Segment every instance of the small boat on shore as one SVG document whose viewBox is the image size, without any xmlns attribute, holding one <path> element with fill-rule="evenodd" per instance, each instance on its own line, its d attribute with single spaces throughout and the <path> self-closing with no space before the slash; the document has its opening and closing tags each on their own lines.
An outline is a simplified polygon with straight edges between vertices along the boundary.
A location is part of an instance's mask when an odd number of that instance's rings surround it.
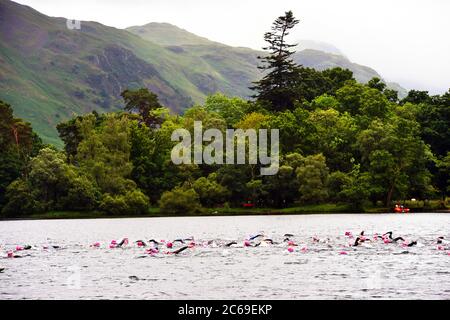
<svg viewBox="0 0 450 320">
<path fill-rule="evenodd" d="M 394 209 L 394 212 L 397 213 L 409 213 L 410 211 L 410 209 L 402 205 L 399 205 L 397 203 Z"/>
</svg>

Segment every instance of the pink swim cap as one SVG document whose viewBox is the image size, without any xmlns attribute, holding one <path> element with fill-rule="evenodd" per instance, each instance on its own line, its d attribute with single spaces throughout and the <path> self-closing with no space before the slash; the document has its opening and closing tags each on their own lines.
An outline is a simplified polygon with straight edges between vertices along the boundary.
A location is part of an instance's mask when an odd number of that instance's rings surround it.
<svg viewBox="0 0 450 320">
<path fill-rule="evenodd" d="M 166 246 L 168 247 L 166 248 L 172 248 L 173 247 L 173 243 L 171 242 L 167 242 Z"/>
<path fill-rule="evenodd" d="M 7 252 L 7 257 L 9 258 L 13 258 L 14 256 L 13 252 L 12 251 L 8 251 L 10 252 Z"/>
<path fill-rule="evenodd" d="M 340 251 L 339 254 L 342 255 L 346 255 L 349 253 L 345 251 Z"/>
<path fill-rule="evenodd" d="M 159 251 L 155 249 L 151 248 L 149 249 L 147 249 L 146 252 L 147 253 L 152 255 L 158 253 Z"/>
<path fill-rule="evenodd" d="M 22 246 L 16 246 L 16 251 L 20 251 L 24 249 Z"/>
<path fill-rule="evenodd" d="M 292 247 L 288 247 L 288 252 L 293 252 L 294 250 Z"/>
<path fill-rule="evenodd" d="M 244 246 L 246 246 L 246 247 L 251 245 L 249 241 L 247 240 L 244 241 Z"/>
</svg>

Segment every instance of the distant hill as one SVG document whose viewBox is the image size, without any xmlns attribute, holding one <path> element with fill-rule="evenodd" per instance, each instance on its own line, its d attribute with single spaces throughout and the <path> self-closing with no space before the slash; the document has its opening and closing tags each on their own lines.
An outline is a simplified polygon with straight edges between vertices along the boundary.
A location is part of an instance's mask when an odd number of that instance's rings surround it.
<svg viewBox="0 0 450 320">
<path fill-rule="evenodd" d="M 55 127 L 58 123 L 75 115 L 95 110 L 102 112 L 117 110 L 122 107 L 120 92 L 126 88 L 147 87 L 158 94 L 162 103 L 177 113 L 195 103 L 201 103 L 207 95 L 220 91 L 228 95 L 248 97 L 252 94 L 248 86 L 260 77 L 257 57 L 261 52 L 246 48 L 231 47 L 200 37 L 167 23 L 152 23 L 123 30 L 110 27 L 94 22 L 81 21 L 81 30 L 68 30 L 65 19 L 46 16 L 29 7 L 6 0 L 0 0 L 0 98 L 13 106 L 16 115 L 29 121 L 46 142 L 61 146 Z M 304 50 L 296 54 L 296 62 L 319 69 L 336 66 L 346 67 L 355 72 L 355 77 L 361 81 L 367 81 L 373 75 L 379 76 L 373 69 L 351 63 L 345 57 L 315 50 Z"/>
<path fill-rule="evenodd" d="M 190 32 L 168 23 L 158 23 L 152 22 L 142 26 L 135 26 L 125 29 L 140 36 L 143 38 L 159 44 L 165 46 L 176 45 L 211 45 L 212 41 L 206 38 L 198 36 Z"/>
<path fill-rule="evenodd" d="M 136 26 L 127 28 L 127 30 L 140 36 L 146 40 L 156 43 L 163 44 L 170 50 L 191 54 L 206 60 L 209 64 L 216 68 L 215 63 L 221 55 L 230 62 L 227 66 L 232 68 L 235 61 L 240 58 L 244 58 L 244 62 L 250 62 L 251 72 L 258 63 L 257 56 L 265 54 L 264 52 L 246 48 L 232 47 L 206 39 L 167 23 L 150 23 L 143 26 Z M 294 61 L 306 67 L 310 67 L 320 70 L 337 67 L 346 68 L 350 69 L 358 81 L 365 83 L 374 77 L 383 78 L 374 69 L 351 62 L 339 49 L 330 44 L 322 42 L 309 40 L 299 40 L 297 49 L 299 50 L 294 56 Z M 394 83 L 387 83 L 387 85 L 398 90 L 401 96 L 406 94 L 406 90 L 399 85 Z"/>
<path fill-rule="evenodd" d="M 138 26 L 127 28 L 127 30 L 138 35 L 147 40 L 156 43 L 163 44 L 168 48 L 174 51 L 187 52 L 205 60 L 215 68 L 220 67 L 216 64 L 220 55 L 229 61 L 228 67 L 233 68 L 233 63 L 239 59 L 244 58 L 244 64 L 249 61 L 251 73 L 258 61 L 256 57 L 265 53 L 263 52 L 245 48 L 232 47 L 200 37 L 183 29 L 167 23 L 150 23 L 143 26 Z M 365 83 L 374 77 L 383 78 L 374 69 L 351 62 L 339 49 L 330 44 L 322 42 L 309 40 L 299 40 L 297 49 L 299 50 L 294 56 L 294 61 L 302 65 L 320 70 L 337 67 L 346 68 L 351 70 L 358 81 Z M 406 90 L 396 83 L 391 83 L 387 82 L 387 86 L 398 91 L 400 96 L 406 96 Z M 234 82 L 241 79 L 229 79 Z"/>
<path fill-rule="evenodd" d="M 321 51 L 327 53 L 335 54 L 339 55 L 344 56 L 344 53 L 336 47 L 334 45 L 327 43 L 319 41 L 302 39 L 294 42 L 298 44 L 296 48 L 297 51 L 301 51 L 307 49 L 309 49 Z"/>
</svg>

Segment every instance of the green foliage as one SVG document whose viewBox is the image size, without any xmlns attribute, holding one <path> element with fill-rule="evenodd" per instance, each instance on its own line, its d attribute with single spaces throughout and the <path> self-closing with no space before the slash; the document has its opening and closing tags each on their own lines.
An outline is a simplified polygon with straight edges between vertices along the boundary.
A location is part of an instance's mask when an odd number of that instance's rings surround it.
<svg viewBox="0 0 450 320">
<path fill-rule="evenodd" d="M 229 191 L 223 186 L 216 182 L 217 174 L 213 173 L 206 177 L 202 177 L 198 179 L 193 183 L 192 187 L 198 195 L 200 202 L 203 206 L 210 207 L 216 206 L 224 203 L 229 195 Z"/>
<path fill-rule="evenodd" d="M 373 120 L 367 129 L 360 132 L 357 139 L 357 144 L 361 153 L 363 167 L 371 177 L 372 185 L 372 199 L 379 199 L 384 196 L 386 205 L 389 206 L 393 195 L 401 199 L 405 197 L 409 186 L 412 186 L 411 180 L 420 180 L 422 192 L 421 196 L 423 197 L 429 187 L 428 171 L 426 167 L 427 161 L 431 160 L 431 154 L 428 149 L 419 136 L 419 126 L 414 120 L 410 120 L 403 118 L 395 118 L 395 121 L 388 123 L 384 123 L 379 120 Z"/>
<path fill-rule="evenodd" d="M 78 125 L 83 138 L 78 147 L 76 160 L 82 170 L 88 174 L 95 182 L 103 193 L 118 194 L 122 194 L 131 189 L 136 187 L 136 183 L 129 178 L 132 171 L 132 163 L 130 160 L 130 155 L 131 145 L 129 140 L 130 130 L 130 120 L 125 116 L 111 114 L 106 116 L 105 121 L 98 129 L 95 125 L 96 120 L 94 116 L 89 116 L 78 122 Z"/>
<path fill-rule="evenodd" d="M 119 195 L 113 196 L 109 194 L 105 194 L 102 199 L 99 206 L 99 209 L 104 212 L 113 215 L 118 215 L 123 214 L 128 212 L 128 208 L 125 197 L 123 195 Z"/>
<path fill-rule="evenodd" d="M 60 203 L 61 201 L 61 206 L 67 210 L 76 210 L 80 211 L 87 210 L 85 211 L 93 210 L 97 208 L 98 200 L 100 197 L 100 193 L 96 186 L 91 182 L 87 176 L 83 175 L 74 175 L 70 177 L 68 190 L 66 195 L 61 196 Z"/>
<path fill-rule="evenodd" d="M 441 96 L 436 96 L 432 98 L 413 99 L 409 96 L 402 101 L 413 100 L 420 100 L 419 109 L 417 112 L 417 120 L 421 126 L 421 136 L 424 141 L 431 146 L 432 151 L 438 156 L 445 156 L 450 148 L 450 90 Z"/>
<path fill-rule="evenodd" d="M 2 214 L 8 216 L 24 216 L 29 215 L 33 213 L 42 211 L 43 210 L 33 194 L 34 190 L 25 179 L 17 179 L 8 186 L 6 190 L 6 198 L 8 201 L 2 210 Z"/>
<path fill-rule="evenodd" d="M 9 184 L 19 177 L 24 166 L 22 161 L 16 152 L 0 152 L 0 208 L 5 202 L 5 196 L 6 190 Z"/>
<path fill-rule="evenodd" d="M 73 161 L 77 153 L 79 143 L 83 140 L 80 129 L 78 124 L 83 121 L 84 118 L 88 118 L 92 119 L 92 116 L 95 117 L 95 126 L 98 127 L 104 120 L 104 116 L 99 114 L 95 111 L 91 112 L 93 113 L 86 114 L 82 116 L 78 116 L 67 121 L 59 123 L 56 127 L 58 131 L 59 136 L 64 143 L 64 150 L 68 157 L 69 161 Z"/>
<path fill-rule="evenodd" d="M 295 52 L 290 49 L 296 45 L 286 43 L 286 38 L 289 34 L 290 30 L 299 22 L 294 16 L 291 10 L 284 15 L 277 18 L 272 25 L 272 31 L 265 33 L 264 40 L 269 44 L 264 49 L 270 53 L 266 56 L 260 58 L 264 64 L 260 69 L 266 70 L 267 74 L 263 78 L 255 83 L 254 89 L 258 92 L 255 96 L 259 101 L 268 102 L 273 110 L 280 110 L 292 108 L 296 97 L 295 92 L 295 86 L 291 85 L 298 79 L 299 68 L 293 61 L 291 57 Z"/>
<path fill-rule="evenodd" d="M 386 84 L 382 82 L 380 78 L 376 77 L 373 77 L 367 84 L 367 86 L 371 88 L 376 89 L 381 92 L 382 92 L 385 90 L 386 86 Z"/>
<path fill-rule="evenodd" d="M 6 191 L 9 184 L 19 177 L 24 172 L 27 167 L 30 157 L 35 156 L 42 146 L 41 139 L 33 131 L 30 124 L 18 118 L 14 118 L 12 107 L 8 104 L 0 100 L 0 210 L 6 201 Z"/>
<path fill-rule="evenodd" d="M 88 210 L 95 208 L 99 194 L 97 189 L 90 179 L 86 176 L 76 167 L 70 164 L 66 163 L 66 158 L 64 154 L 50 148 L 43 148 L 36 157 L 32 158 L 29 165 L 29 172 L 27 176 L 13 182 L 8 188 L 6 195 L 7 203 L 4 209 L 4 214 L 15 214 L 40 212 L 65 209 Z"/>
<path fill-rule="evenodd" d="M 339 180 L 338 184 L 340 184 L 339 189 L 342 189 L 336 195 L 340 200 L 351 205 L 352 208 L 356 210 L 362 210 L 368 199 L 373 191 L 372 190 L 373 182 L 369 174 L 360 172 L 360 165 L 355 165 L 351 172 L 345 176 L 340 175 L 332 177 L 335 183 Z M 338 191 L 337 189 L 331 190 Z"/>
<path fill-rule="evenodd" d="M 272 207 L 286 207 L 290 205 L 299 198 L 299 182 L 296 176 L 294 167 L 290 165 L 286 162 L 281 165 L 277 174 L 273 176 L 266 176 L 263 181 L 257 180 L 262 182 L 258 185 L 257 194 L 258 198 L 262 198 L 261 205 Z M 246 187 L 252 187 L 252 185 L 248 186 Z"/>
<path fill-rule="evenodd" d="M 227 127 L 233 127 L 246 113 L 249 108 L 249 102 L 237 97 L 229 98 L 222 94 L 218 93 L 207 97 L 204 105 L 205 109 L 209 112 L 215 112 L 226 121 Z"/>
<path fill-rule="evenodd" d="M 149 205 L 149 201 L 148 197 L 139 190 L 133 190 L 124 194 L 116 195 L 105 194 L 102 199 L 99 206 L 99 210 L 112 215 L 142 215 L 148 213 Z"/>
<path fill-rule="evenodd" d="M 327 181 L 327 186 L 330 198 L 330 200 L 337 202 L 346 202 L 348 199 L 348 193 L 345 197 L 343 191 L 350 186 L 353 185 L 353 180 L 351 176 L 347 173 L 339 171 L 335 171 L 330 174 Z"/>
<path fill-rule="evenodd" d="M 338 170 L 347 171 L 351 168 L 354 155 L 352 147 L 355 142 L 355 138 L 357 131 L 357 127 L 355 119 L 351 117 L 348 113 L 342 113 L 332 108 L 326 110 L 318 109 L 310 113 L 307 121 L 310 126 L 310 131 L 305 139 L 302 149 L 309 154 L 321 151 L 327 160 L 327 164 L 331 170 Z"/>
<path fill-rule="evenodd" d="M 295 172 L 300 186 L 299 188 L 300 200 L 305 203 L 319 203 L 326 200 L 328 197 L 328 191 L 326 186 L 329 174 L 329 170 L 326 164 L 325 158 L 321 153 L 316 155 L 308 156 L 300 160 L 302 164 L 298 166 Z"/>
<path fill-rule="evenodd" d="M 219 167 L 216 172 L 217 174 L 217 182 L 229 190 L 231 194 L 229 198 L 229 202 L 233 205 L 240 206 L 247 198 L 251 196 L 246 184 L 252 179 L 252 171 L 250 167 L 246 165 L 225 165 Z"/>
<path fill-rule="evenodd" d="M 159 204 L 161 212 L 182 214 L 186 214 L 198 212 L 201 210 L 201 206 L 198 194 L 192 188 L 176 187 L 173 190 L 164 192 L 161 197 Z"/>
<path fill-rule="evenodd" d="M 405 98 L 401 100 L 400 104 L 404 104 L 408 102 L 414 104 L 429 103 L 431 98 L 428 93 L 428 91 L 410 90 Z"/>
<path fill-rule="evenodd" d="M 72 210 L 83 211 L 95 210 L 108 215 L 133 215 L 148 214 L 150 202 L 159 204 L 161 212 L 182 214 L 200 212 L 203 207 L 240 206 L 249 200 L 257 207 L 289 208 L 299 202 L 309 205 L 323 204 L 327 201 L 338 203 L 355 211 L 363 210 L 370 200 L 373 204 L 383 201 L 387 207 L 395 200 L 411 198 L 428 199 L 440 195 L 444 200 L 449 191 L 449 91 L 441 96 L 430 96 L 425 92 L 411 91 L 407 98 L 398 103 L 396 92 L 390 92 L 380 79 L 374 78 L 366 85 L 355 82 L 350 71 L 337 68 L 319 72 L 312 69 L 296 67 L 296 80 L 284 94 L 290 94 L 290 108 L 274 107 L 274 101 L 259 100 L 253 103 L 219 94 L 208 97 L 205 104 L 191 107 L 182 115 L 174 115 L 160 105 L 156 96 L 146 89 L 128 90 L 123 93 L 127 110 L 138 114 L 121 112 L 100 115 L 95 112 L 76 117 L 57 126 L 65 146 L 64 153 L 52 148 L 44 148 L 29 124 L 15 118 L 9 105 L 0 102 L 0 146 L 0 203 L 4 215 L 17 216 L 52 211 Z M 260 165 L 174 165 L 171 160 L 171 151 L 176 142 L 170 140 L 174 129 L 185 128 L 192 133 L 194 121 L 202 121 L 203 129 L 216 128 L 223 132 L 228 128 L 251 129 L 280 129 L 280 166 L 277 174 L 270 176 L 260 176 Z"/>
<path fill-rule="evenodd" d="M 446 188 L 441 188 L 444 190 L 444 194 L 445 196 L 445 191 L 450 193 L 450 152 L 447 152 L 447 155 L 441 160 L 439 160 L 438 164 L 439 174 L 441 179 L 446 186 Z"/>
<path fill-rule="evenodd" d="M 162 108 L 162 106 L 159 102 L 157 95 L 146 88 L 141 88 L 136 90 L 126 90 L 121 93 L 121 95 L 125 102 L 125 110 L 130 112 L 134 111 L 138 113 L 141 117 L 144 123 L 149 127 L 153 127 L 160 124 L 160 118 L 156 117 L 152 112 L 153 110 Z"/>
</svg>

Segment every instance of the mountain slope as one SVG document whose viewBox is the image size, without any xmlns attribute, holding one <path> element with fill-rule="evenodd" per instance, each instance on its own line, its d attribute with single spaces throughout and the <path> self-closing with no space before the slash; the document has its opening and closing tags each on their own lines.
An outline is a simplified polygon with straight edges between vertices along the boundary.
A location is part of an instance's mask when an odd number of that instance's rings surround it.
<svg viewBox="0 0 450 320">
<path fill-rule="evenodd" d="M 113 28 L 94 22 L 81 21 L 81 30 L 68 30 L 65 19 L 46 16 L 29 7 L 6 0 L 0 0 L 0 98 L 13 106 L 16 115 L 31 122 L 36 131 L 43 137 L 45 142 L 61 146 L 56 129 L 56 124 L 73 116 L 94 110 L 101 112 L 117 110 L 122 107 L 121 91 L 128 88 L 146 87 L 158 94 L 162 103 L 177 113 L 195 103 L 201 103 L 207 95 L 220 91 L 227 95 L 249 97 L 252 93 L 248 87 L 262 75 L 256 67 L 258 63 L 257 57 L 261 52 L 245 48 L 230 47 L 195 35 L 170 24 L 151 23 L 141 27 L 134 27 L 124 30 Z M 296 60 L 303 65 L 318 68 L 337 65 L 351 68 L 357 78 L 362 74 L 362 81 L 368 80 L 371 74 L 378 75 L 372 69 L 355 65 L 326 53 L 305 50 L 297 54 Z"/>
<path fill-rule="evenodd" d="M 133 26 L 126 29 L 127 30 L 138 35 L 143 38 L 159 44 L 165 46 L 176 45 L 209 45 L 213 42 L 206 38 L 198 36 L 192 33 L 171 24 L 167 23 L 158 23 L 152 22 L 142 26 Z"/>
<path fill-rule="evenodd" d="M 256 64 L 258 64 L 257 55 L 264 55 L 264 52 L 245 48 L 232 47 L 221 44 L 196 35 L 167 23 L 150 23 L 143 26 L 135 26 L 126 29 L 147 40 L 156 43 L 162 43 L 168 48 L 176 52 L 182 52 L 194 55 L 206 61 L 213 67 L 223 72 L 227 72 L 227 67 L 233 67 L 238 60 L 244 63 L 239 64 L 238 70 L 245 70 L 247 74 L 254 72 Z M 299 64 L 319 70 L 336 67 L 347 68 L 353 72 L 356 80 L 365 83 L 374 77 L 383 78 L 375 70 L 369 67 L 353 63 L 336 48 L 330 44 L 309 40 L 298 40 L 298 51 L 294 56 L 294 61 Z M 398 90 L 400 96 L 406 95 L 406 90 L 395 83 L 387 83 L 388 87 Z M 242 81 L 246 79 L 229 77 L 230 82 Z M 247 95 L 252 94 L 243 88 L 240 94 Z M 222 65 L 219 63 L 227 59 L 228 65 Z M 250 69 L 241 69 L 246 66 Z M 323 50 L 315 49 L 319 48 Z"/>
<path fill-rule="evenodd" d="M 257 74 L 248 62 L 237 61 L 234 68 L 227 60 L 226 53 L 217 52 L 215 57 L 201 59 L 186 52 L 178 52 L 143 39 L 129 32 L 102 25 L 98 23 L 81 21 L 81 30 L 69 30 L 66 26 L 66 19 L 48 17 L 27 6 L 20 5 L 10 1 L 0 0 L 0 98 L 13 105 L 16 115 L 31 122 L 38 133 L 48 142 L 60 145 L 55 127 L 57 123 L 76 114 L 96 110 L 102 112 L 119 109 L 122 105 L 120 94 L 123 89 L 137 87 L 147 87 L 158 94 L 162 103 L 176 112 L 180 112 L 191 104 L 201 102 L 208 94 L 220 91 L 230 95 L 245 95 L 249 93 L 247 86 Z M 224 74 L 212 67 L 207 60 L 218 60 L 216 64 L 224 70 Z"/>
<path fill-rule="evenodd" d="M 55 126 L 58 122 L 71 116 L 74 112 L 81 113 L 96 109 L 101 111 L 114 110 L 120 107 L 119 93 L 128 87 L 146 86 L 158 93 L 162 102 L 179 111 L 192 103 L 190 96 L 180 87 L 196 90 L 181 70 L 171 61 L 176 59 L 170 51 L 146 41 L 126 31 L 108 27 L 94 22 L 82 22 L 81 30 L 67 30 L 65 19 L 47 17 L 30 8 L 8 1 L 0 0 L 0 75 L 0 98 L 13 105 L 17 115 L 31 121 L 36 129 L 47 142 L 58 143 Z"/>
</svg>

